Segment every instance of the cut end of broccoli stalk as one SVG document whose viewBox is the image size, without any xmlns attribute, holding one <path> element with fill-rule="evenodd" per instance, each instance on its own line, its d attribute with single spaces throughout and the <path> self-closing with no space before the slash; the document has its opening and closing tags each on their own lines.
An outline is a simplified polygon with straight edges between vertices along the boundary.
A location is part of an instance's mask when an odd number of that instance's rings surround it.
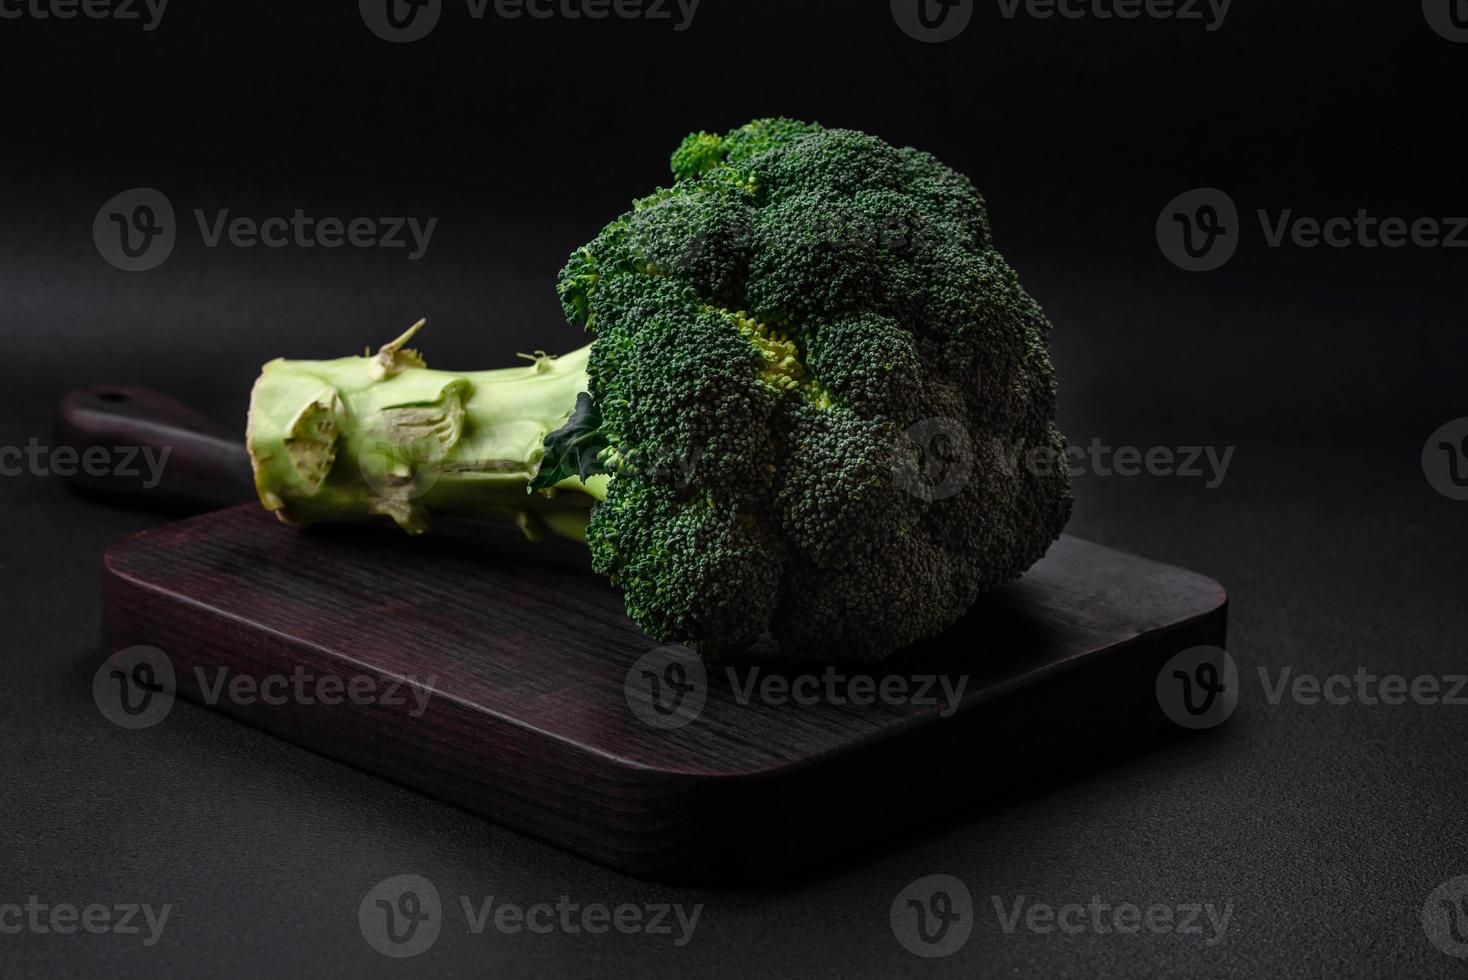
<svg viewBox="0 0 1468 980">
<path fill-rule="evenodd" d="M 589 347 L 558 358 L 537 352 L 525 366 L 464 374 L 428 369 L 419 353 L 405 346 L 422 326 L 422 321 L 374 354 L 323 361 L 276 360 L 265 365 L 252 393 L 246 440 L 261 502 L 282 520 L 297 525 L 390 519 L 412 534 L 426 530 L 434 514 L 512 521 L 534 540 L 549 532 L 582 541 L 591 506 L 605 497 L 607 478 L 570 476 L 542 489 L 530 490 L 544 458 L 544 438 L 567 422 L 586 388 Z"/>
</svg>

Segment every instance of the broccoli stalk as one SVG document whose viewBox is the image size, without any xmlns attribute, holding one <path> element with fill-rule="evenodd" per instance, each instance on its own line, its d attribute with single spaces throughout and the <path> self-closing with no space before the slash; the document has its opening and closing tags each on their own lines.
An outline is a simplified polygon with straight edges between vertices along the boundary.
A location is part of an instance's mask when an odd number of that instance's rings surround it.
<svg viewBox="0 0 1468 980">
<path fill-rule="evenodd" d="M 549 531 L 584 542 L 589 510 L 606 495 L 606 476 L 593 475 L 595 452 L 578 471 L 566 471 L 547 484 L 554 467 L 543 467 L 546 436 L 566 422 L 587 387 L 588 347 L 564 356 L 528 355 L 526 366 L 462 374 L 428 369 L 417 351 L 406 348 L 422 321 L 374 355 L 322 361 L 274 360 L 265 366 L 252 394 L 247 440 L 260 500 L 282 520 L 294 524 L 372 520 L 387 516 L 412 534 L 427 530 L 431 513 L 513 521 L 533 540 Z M 540 489 L 530 489 L 538 473 Z"/>
</svg>

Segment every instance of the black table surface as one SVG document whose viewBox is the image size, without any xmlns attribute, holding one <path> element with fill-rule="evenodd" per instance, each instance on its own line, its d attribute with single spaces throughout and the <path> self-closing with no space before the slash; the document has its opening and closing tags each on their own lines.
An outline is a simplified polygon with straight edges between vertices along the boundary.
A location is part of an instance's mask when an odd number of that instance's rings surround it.
<svg viewBox="0 0 1468 980">
<path fill-rule="evenodd" d="M 66 389 L 109 380 L 163 388 L 214 417 L 240 420 L 255 367 L 274 355 L 334 356 L 386 341 L 422 314 L 432 318 L 421 344 L 436 367 L 508 365 L 515 351 L 579 345 L 549 289 L 560 260 L 632 196 L 662 179 L 663 158 L 681 133 L 775 111 L 827 119 L 936 149 L 989 193 L 998 243 L 1052 318 L 1063 427 L 1073 445 L 1230 451 L 1224 477 L 1120 476 L 1086 462 L 1069 533 L 1212 575 L 1231 592 L 1230 648 L 1242 675 L 1240 703 L 1228 725 L 1127 750 L 797 877 L 740 889 L 673 889 L 633 880 L 187 704 L 147 731 L 125 731 L 101 715 L 90 691 L 100 659 L 100 557 L 111 540 L 164 519 L 76 499 L 54 475 L 0 476 L 0 974 L 20 976 L 1137 976 L 1455 976 L 1466 967 L 1430 939 L 1422 914 L 1436 888 L 1468 872 L 1468 705 L 1271 702 L 1278 674 L 1448 677 L 1468 671 L 1468 506 L 1435 491 L 1420 461 L 1430 433 L 1467 412 L 1461 251 L 1269 248 L 1256 225 L 1225 269 L 1189 275 L 1165 261 L 1153 235 L 1159 209 L 1186 188 L 1226 185 L 1249 222 L 1255 209 L 1441 216 L 1467 211 L 1458 166 L 1440 136 L 1463 128 L 1450 88 L 1468 52 L 1431 34 L 1414 4 L 1239 6 L 1224 30 L 1003 20 L 987 12 L 968 40 L 926 47 L 895 35 L 885 9 L 835 24 L 840 6 L 740 4 L 745 16 L 711 1 L 677 43 L 620 25 L 612 53 L 589 23 L 533 35 L 515 21 L 391 49 L 344 22 L 204 22 L 185 8 L 140 41 L 91 23 L 1 23 L 0 76 L 17 92 L 0 183 L 1 448 L 47 443 L 51 409 Z M 185 222 L 194 207 L 252 214 L 441 214 L 432 251 L 417 264 L 394 252 L 208 249 L 193 235 L 160 269 L 130 276 L 103 263 L 90 240 L 93 214 L 110 195 L 132 186 L 166 187 Z M 693 936 L 469 931 L 459 903 L 702 904 Z M 404 873 L 427 877 L 444 901 L 444 927 L 430 950 L 410 960 L 385 958 L 363 938 L 357 908 L 378 882 Z M 973 933 L 951 956 L 919 959 L 893 933 L 892 904 L 911 883 L 941 873 L 967 886 Z M 1025 905 L 1210 906 L 1228 925 L 1195 933 L 1004 928 L 1021 897 Z M 32 897 L 41 904 L 170 906 L 162 937 L 44 933 L 20 922 Z M 783 26 L 743 68 L 726 53 L 775 15 Z"/>
</svg>

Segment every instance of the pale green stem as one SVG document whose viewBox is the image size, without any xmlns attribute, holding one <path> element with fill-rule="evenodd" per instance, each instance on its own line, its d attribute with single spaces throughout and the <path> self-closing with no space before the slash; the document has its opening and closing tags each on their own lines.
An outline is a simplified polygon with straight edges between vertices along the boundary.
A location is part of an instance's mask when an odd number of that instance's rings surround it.
<svg viewBox="0 0 1468 980">
<path fill-rule="evenodd" d="M 583 541 L 589 509 L 606 495 L 606 478 L 567 479 L 550 490 L 528 492 L 543 457 L 543 438 L 569 418 L 579 393 L 586 390 L 589 347 L 557 358 L 536 353 L 525 366 L 462 374 L 428 369 L 416 351 L 404 349 L 422 321 L 376 355 L 321 361 L 276 360 L 265 365 L 252 393 L 247 440 L 261 502 L 283 520 L 296 525 L 389 518 L 411 533 L 425 531 L 433 514 L 515 521 L 532 539 L 547 530 Z"/>
</svg>

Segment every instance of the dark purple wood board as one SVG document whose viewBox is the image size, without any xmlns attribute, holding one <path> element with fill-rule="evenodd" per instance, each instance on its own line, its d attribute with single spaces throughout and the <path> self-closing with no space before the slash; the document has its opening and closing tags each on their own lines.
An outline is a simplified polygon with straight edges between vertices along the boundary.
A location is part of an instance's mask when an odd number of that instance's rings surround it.
<svg viewBox="0 0 1468 980">
<path fill-rule="evenodd" d="M 656 647 L 625 618 L 618 594 L 590 572 L 585 550 L 569 542 L 527 543 L 512 530 L 461 526 L 452 533 L 412 540 L 389 528 L 290 529 L 250 504 L 155 528 L 120 541 L 105 556 L 105 618 L 110 651 L 148 644 L 168 654 L 183 698 L 202 700 L 197 671 L 250 675 L 369 676 L 383 685 L 407 677 L 436 679 L 421 715 L 410 697 L 401 704 L 242 704 L 223 699 L 212 706 L 238 719 L 633 875 L 666 880 L 713 882 L 774 876 L 1169 725 L 1155 699 L 1156 672 L 1178 650 L 1224 643 L 1226 598 L 1221 586 L 1206 577 L 1065 536 L 1022 581 L 987 597 L 951 632 L 875 667 L 839 670 L 843 676 L 901 677 L 969 677 L 959 708 L 945 717 L 929 705 L 737 702 L 723 664 L 709 664 L 704 709 L 684 727 L 660 731 L 631 710 L 624 685 L 638 659 Z M 761 664 L 762 676 L 822 673 L 822 666 Z"/>
</svg>

